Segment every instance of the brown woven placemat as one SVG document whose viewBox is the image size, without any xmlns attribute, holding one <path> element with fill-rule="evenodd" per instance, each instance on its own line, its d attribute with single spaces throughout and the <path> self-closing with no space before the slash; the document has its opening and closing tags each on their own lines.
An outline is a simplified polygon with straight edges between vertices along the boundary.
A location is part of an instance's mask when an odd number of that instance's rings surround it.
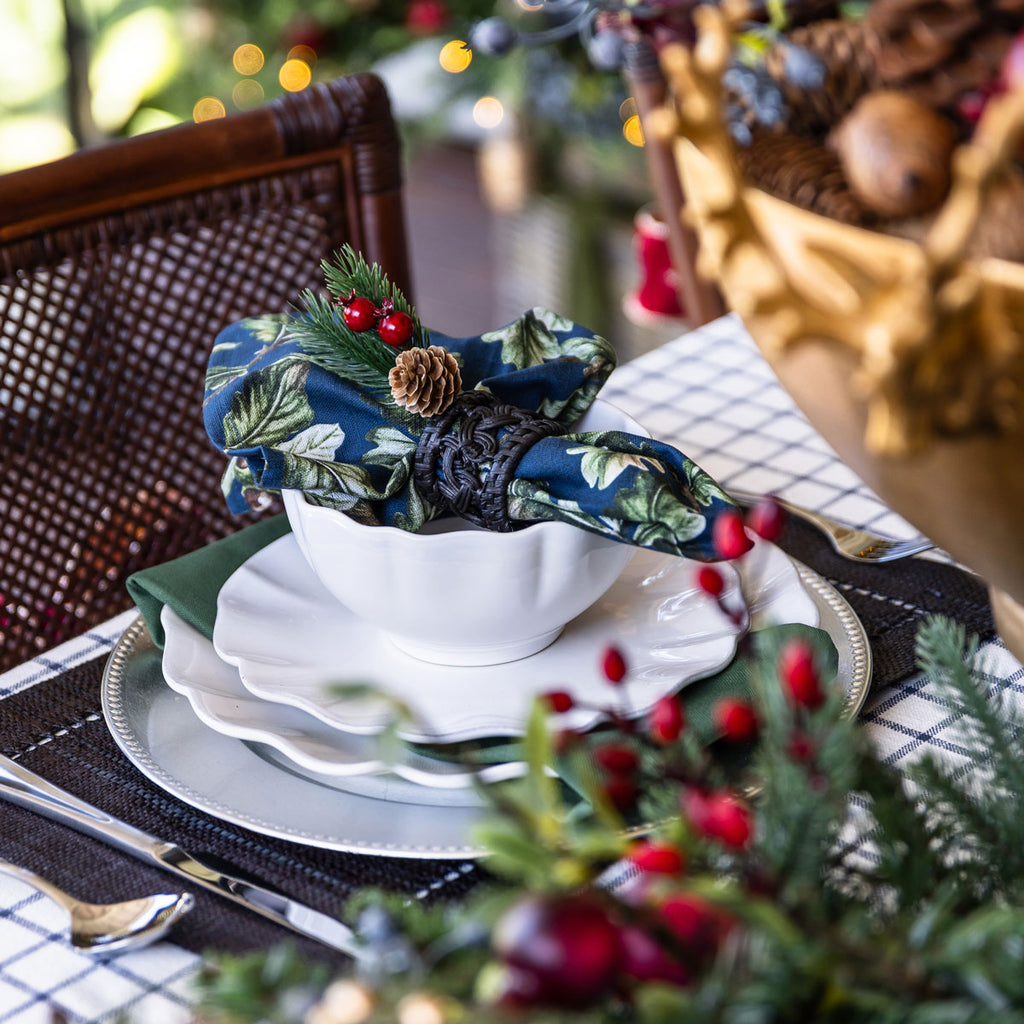
<svg viewBox="0 0 1024 1024">
<path fill-rule="evenodd" d="M 153 785 L 127 761 L 110 736 L 100 712 L 100 684 L 105 658 L 97 658 L 0 702 L 0 750 L 69 791 L 162 838 L 175 841 L 193 853 L 210 852 L 308 904 L 330 913 L 338 910 L 350 894 L 365 885 L 429 897 L 458 899 L 482 878 L 483 870 L 469 862 L 392 858 L 334 852 L 258 835 L 197 811 Z M 787 526 L 781 545 L 836 586 L 862 619 L 872 647 L 876 687 L 895 683 L 914 672 L 914 636 L 923 617 L 934 612 L 955 618 L 984 639 L 994 634 L 985 587 L 974 577 L 948 565 L 915 559 L 879 566 L 860 566 L 839 557 L 813 529 L 795 520 Z M 23 809 L 0 803 L 4 834 L 3 856 L 46 875 L 83 898 L 100 902 L 179 887 L 179 880 Z M 197 907 L 172 938 L 190 950 L 214 949 L 241 952 L 285 940 L 296 941 L 308 955 L 331 959 L 332 953 L 210 893 L 196 889 Z M 397 803 L 385 813 L 402 813 Z"/>
</svg>

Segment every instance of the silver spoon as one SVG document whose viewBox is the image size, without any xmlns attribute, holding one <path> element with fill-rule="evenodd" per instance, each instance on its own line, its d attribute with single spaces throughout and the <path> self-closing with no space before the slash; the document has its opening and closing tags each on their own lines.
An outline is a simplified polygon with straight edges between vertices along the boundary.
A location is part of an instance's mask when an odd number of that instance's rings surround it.
<svg viewBox="0 0 1024 1024">
<path fill-rule="evenodd" d="M 51 899 L 70 913 L 70 943 L 78 951 L 99 957 L 141 948 L 161 938 L 175 922 L 192 908 L 195 899 L 189 893 L 163 893 L 112 904 L 92 904 L 72 897 L 47 880 L 22 867 L 0 859 L 0 872 L 16 877 Z"/>
<path fill-rule="evenodd" d="M 774 500 L 787 511 L 813 524 L 826 534 L 836 552 L 852 561 L 864 563 L 884 563 L 908 557 L 935 548 L 934 543 L 923 537 L 899 540 L 884 537 L 847 526 L 821 514 L 773 495 Z M 729 493 L 739 504 L 752 505 L 765 496 L 729 488 Z"/>
</svg>

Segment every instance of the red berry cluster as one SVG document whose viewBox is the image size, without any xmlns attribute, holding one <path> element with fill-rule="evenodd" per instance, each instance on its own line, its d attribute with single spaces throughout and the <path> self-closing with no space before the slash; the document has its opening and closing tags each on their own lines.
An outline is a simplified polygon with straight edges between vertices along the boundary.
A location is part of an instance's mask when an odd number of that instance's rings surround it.
<svg viewBox="0 0 1024 1024">
<path fill-rule="evenodd" d="M 351 330 L 357 333 L 362 333 L 375 328 L 383 341 L 390 346 L 399 348 L 407 344 L 412 340 L 415 329 L 414 321 L 408 314 L 400 310 L 395 310 L 390 300 L 385 300 L 379 307 L 369 298 L 353 294 L 340 301 L 343 322 Z"/>
<path fill-rule="evenodd" d="M 690 985 L 696 971 L 706 967 L 735 923 L 725 912 L 693 893 L 675 893 L 630 907 L 590 892 L 556 896 L 528 896 L 518 902 L 499 919 L 492 935 L 492 945 L 502 968 L 496 1002 L 504 1009 L 529 1010 L 542 1006 L 578 1011 L 619 999 L 628 1000 L 630 990 L 639 983 L 656 982 L 678 986 Z M 657 859 L 673 860 L 666 849 L 661 850 Z"/>
<path fill-rule="evenodd" d="M 752 898 L 770 892 L 771 880 L 756 849 L 757 830 L 754 812 L 748 800 L 715 774 L 713 756 L 689 735 L 682 699 L 673 693 L 656 701 L 642 723 L 617 707 L 603 709 L 603 730 L 592 738 L 571 730 L 560 734 L 563 751 L 571 740 L 578 750 L 587 740 L 604 797 L 621 812 L 633 809 L 646 780 L 644 749 L 664 748 L 657 782 L 676 788 L 669 791 L 680 817 L 663 834 L 629 842 L 624 854 L 633 869 L 630 882 L 616 892 L 588 889 L 553 895 L 530 894 L 520 899 L 499 921 L 492 935 L 497 961 L 497 1003 L 501 1008 L 528 1011 L 544 1008 L 577 1010 L 617 1004 L 628 1006 L 637 985 L 652 982 L 687 987 L 710 966 L 729 931 L 738 926 L 736 918 L 686 888 L 687 859 L 705 846 L 717 858 L 724 852 L 736 861 L 739 876 Z M 810 716 L 827 699 L 812 646 L 800 636 L 783 645 L 777 665 L 778 680 L 794 716 L 786 752 L 793 762 L 806 766 L 813 782 L 817 749 Z M 757 738 L 762 724 L 752 702 L 735 696 L 717 700 L 710 712 L 719 739 L 731 743 L 749 743 Z M 618 690 L 628 684 L 628 664 L 622 650 L 611 645 L 600 653 L 599 668 L 607 682 Z M 543 695 L 551 712 L 564 713 L 577 706 L 571 693 L 555 689 Z"/>
<path fill-rule="evenodd" d="M 780 537 L 785 525 L 785 514 L 781 505 L 773 497 L 766 497 L 754 504 L 747 512 L 745 517 L 738 509 L 727 509 L 719 513 L 712 526 L 712 545 L 719 558 L 728 560 L 739 559 L 754 547 L 749 532 L 771 543 Z M 696 580 L 697 587 L 720 603 L 726 584 L 721 573 L 714 565 L 702 565 L 697 569 Z"/>
</svg>

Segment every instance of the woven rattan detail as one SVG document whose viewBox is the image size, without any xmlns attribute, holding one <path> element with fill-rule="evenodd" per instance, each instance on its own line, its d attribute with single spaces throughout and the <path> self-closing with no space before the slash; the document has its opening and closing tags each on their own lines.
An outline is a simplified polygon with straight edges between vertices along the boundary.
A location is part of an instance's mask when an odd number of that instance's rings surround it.
<svg viewBox="0 0 1024 1024">
<path fill-rule="evenodd" d="M 471 391 L 460 394 L 446 411 L 431 419 L 418 441 L 414 463 L 414 481 L 422 496 L 442 513 L 453 513 L 478 525 L 500 532 L 509 532 L 517 526 L 508 516 L 507 488 L 523 455 L 537 440 L 566 432 L 564 426 L 556 421 L 508 404 L 483 391 Z"/>
<path fill-rule="evenodd" d="M 328 132 L 310 120 L 315 146 L 292 137 L 283 145 L 275 119 L 261 115 L 255 126 L 266 133 L 267 167 L 252 166 L 241 179 L 212 165 L 183 190 L 172 166 L 165 171 L 175 194 L 153 199 L 151 161 L 145 196 L 132 204 L 131 147 L 122 146 L 125 210 L 94 203 L 84 215 L 74 204 L 76 157 L 69 158 L 65 187 L 71 197 L 57 224 L 49 196 L 38 200 L 49 221 L 40 231 L 19 230 L 17 207 L 0 196 L 0 247 L 0 626 L 0 672 L 131 606 L 124 584 L 128 575 L 225 535 L 250 521 L 228 513 L 219 485 L 226 461 L 206 437 L 202 415 L 205 368 L 212 340 L 228 323 L 249 315 L 286 310 L 305 289 L 322 287 L 320 261 L 345 241 L 376 248 L 381 226 L 358 220 L 360 209 L 374 207 L 368 180 L 356 182 L 344 130 L 353 119 L 343 111 L 335 113 Z M 385 97 L 380 143 L 388 152 L 387 190 L 393 193 L 397 138 Z M 284 150 L 314 150 L 308 159 L 282 159 Z M 404 242 L 403 225 L 388 225 L 389 239 Z M 337 92 L 320 91 L 318 110 Z"/>
</svg>

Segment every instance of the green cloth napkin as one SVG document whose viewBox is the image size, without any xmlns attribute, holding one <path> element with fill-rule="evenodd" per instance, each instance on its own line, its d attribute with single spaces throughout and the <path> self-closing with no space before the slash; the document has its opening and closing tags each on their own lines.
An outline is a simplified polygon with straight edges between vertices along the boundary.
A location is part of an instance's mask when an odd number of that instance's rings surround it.
<svg viewBox="0 0 1024 1024">
<path fill-rule="evenodd" d="M 160 617 L 162 607 L 167 603 L 183 620 L 212 640 L 219 591 L 230 576 L 250 557 L 267 545 L 290 531 L 290 525 L 285 515 L 277 515 L 259 521 L 235 533 L 171 561 L 136 572 L 127 579 L 127 590 L 142 614 L 155 644 L 162 650 L 165 639 Z"/>
</svg>

